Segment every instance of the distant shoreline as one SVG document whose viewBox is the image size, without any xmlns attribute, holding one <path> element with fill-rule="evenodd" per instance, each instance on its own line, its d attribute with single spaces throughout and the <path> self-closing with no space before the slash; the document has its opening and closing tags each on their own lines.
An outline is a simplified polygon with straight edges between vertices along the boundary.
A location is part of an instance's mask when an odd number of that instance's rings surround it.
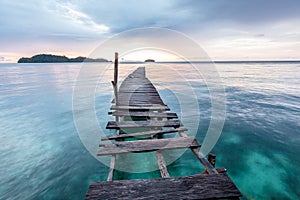
<svg viewBox="0 0 300 200">
<path fill-rule="evenodd" d="M 96 58 L 96 59 L 85 57 L 80 56 L 75 58 L 69 58 L 65 56 L 54 55 L 50 54 L 37 54 L 39 55 L 35 55 L 29 58 L 27 57 L 23 57 L 19 59 L 17 63 L 72 63 L 91 62 L 111 62 L 106 59 L 102 58 Z"/>
<path fill-rule="evenodd" d="M 119 63 L 128 64 L 132 63 L 135 64 L 140 64 L 147 63 L 145 64 L 166 63 L 175 63 L 179 64 L 194 63 L 208 63 L 225 64 L 231 64 L 252 63 L 300 63 L 300 60 L 265 60 L 259 61 L 261 60 L 245 61 L 236 61 L 232 60 L 234 61 L 157 61 L 152 63 L 140 61 L 123 61 Z"/>
<path fill-rule="evenodd" d="M 75 58 L 69 58 L 65 56 L 56 55 L 48 54 L 40 54 L 29 57 L 23 57 L 18 60 L 17 63 L 72 63 L 93 62 L 113 62 L 103 58 L 95 58 L 97 59 L 80 56 Z M 235 64 L 250 63 L 248 64 L 255 63 L 266 63 L 264 64 L 271 63 L 300 63 L 300 60 L 243 60 L 227 60 L 205 61 L 163 61 L 149 62 L 145 61 L 122 61 L 118 63 L 129 64 L 141 64 L 170 63 L 178 64 L 195 63 L 206 63 L 227 64 Z"/>
</svg>

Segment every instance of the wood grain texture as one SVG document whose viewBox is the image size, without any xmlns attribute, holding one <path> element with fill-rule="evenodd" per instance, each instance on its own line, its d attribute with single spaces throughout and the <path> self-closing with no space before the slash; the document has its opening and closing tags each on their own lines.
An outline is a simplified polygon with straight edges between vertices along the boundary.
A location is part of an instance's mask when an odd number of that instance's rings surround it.
<svg viewBox="0 0 300 200">
<path fill-rule="evenodd" d="M 156 151 L 156 156 L 158 165 L 160 170 L 161 176 L 163 178 L 169 178 L 170 176 L 168 172 L 166 164 L 162 154 L 160 151 Z"/>
<path fill-rule="evenodd" d="M 177 114 L 172 112 L 165 112 L 161 113 L 155 112 L 133 112 L 119 111 L 115 111 L 111 113 L 114 116 L 121 116 L 142 117 L 155 118 L 159 117 L 160 118 L 170 118 L 168 119 L 174 118 L 178 118 Z"/>
<path fill-rule="evenodd" d="M 205 157 L 198 149 L 199 148 L 194 148 L 192 147 L 190 148 L 193 153 L 195 156 L 201 163 L 204 167 L 206 172 L 209 174 L 218 174 L 218 172 Z M 187 137 L 187 135 L 184 131 L 180 131 L 178 132 L 181 137 Z"/>
<path fill-rule="evenodd" d="M 197 175 L 185 177 L 175 178 L 145 179 L 139 180 L 127 180 L 108 182 L 95 182 L 91 184 L 86 195 L 86 200 L 115 199 L 129 199 L 127 200 L 136 199 L 150 200 L 157 199 L 170 199 L 174 200 L 185 199 L 227 199 L 238 198 L 242 195 L 240 192 L 228 176 L 224 172 L 223 174 L 205 175 Z"/>
<path fill-rule="evenodd" d="M 108 176 L 107 181 L 113 181 L 114 170 L 116 161 L 116 155 L 112 155 L 111 160 L 109 172 Z"/>
<path fill-rule="evenodd" d="M 122 139 L 136 137 L 149 137 L 154 136 L 158 134 L 165 134 L 178 132 L 182 131 L 186 131 L 189 129 L 185 128 L 177 128 L 175 129 L 159 130 L 155 130 L 139 132 L 126 134 L 117 135 L 105 137 L 102 137 L 101 140 L 109 140 Z"/>
<path fill-rule="evenodd" d="M 138 68 L 123 81 L 115 98 L 118 104 L 111 107 L 111 114 L 116 117 L 116 121 L 108 123 L 107 129 L 117 129 L 117 136 L 102 137 L 102 140 L 110 140 L 114 139 L 119 140 L 132 137 L 154 137 L 158 134 L 164 134 L 178 132 L 181 137 L 177 138 L 152 139 L 128 141 L 121 141 L 100 143 L 101 150 L 96 154 L 99 156 L 108 155 L 112 155 L 111 163 L 108 178 L 109 182 L 97 182 L 90 185 L 86 198 L 87 200 L 102 199 L 202 199 L 237 199 L 242 195 L 231 180 L 226 174 L 226 170 L 219 170 L 221 174 L 211 165 L 198 149 L 202 145 L 193 137 L 189 137 L 183 132 L 188 129 L 180 128 L 181 122 L 177 120 L 159 121 L 163 118 L 177 118 L 177 114 L 163 112 L 171 109 L 164 104 L 155 87 L 145 76 L 145 68 Z M 130 153 L 146 152 L 149 151 L 155 151 L 158 165 L 163 179 L 132 180 L 116 181 L 112 181 L 115 163 L 117 154 Z M 175 149 L 180 148 L 190 148 L 193 153 L 205 168 L 204 174 L 177 178 L 169 178 L 169 174 L 162 154 L 162 150 Z M 125 129 L 128 128 L 154 128 L 155 130 L 119 135 L 118 134 L 123 129 L 132 131 L 136 129 Z M 125 117 L 126 120 L 129 116 L 144 120 L 153 118 L 156 120 L 144 121 L 128 121 L 118 122 L 119 117 Z M 172 127 L 172 129 L 164 130 L 156 130 L 164 127 Z"/>
<path fill-rule="evenodd" d="M 157 105 L 153 106 L 152 104 L 140 104 L 142 105 L 134 106 L 127 106 L 129 105 L 121 106 L 123 105 L 118 106 L 112 105 L 110 109 L 113 110 L 142 110 L 146 111 L 151 110 L 169 110 L 171 109 L 167 106 L 163 106 L 163 105 L 161 106 Z"/>
<path fill-rule="evenodd" d="M 145 140 L 127 141 L 121 142 L 117 142 L 101 143 L 98 145 L 104 148 L 97 152 L 98 157 L 99 156 L 116 154 L 127 153 L 132 153 L 143 152 L 160 150 L 173 149 L 187 148 L 192 147 L 199 147 L 201 146 L 198 142 L 194 137 L 187 137 L 185 138 L 171 138 L 161 139 L 151 140 L 153 139 Z"/>
<path fill-rule="evenodd" d="M 165 105 L 162 100 L 156 89 L 149 79 L 145 77 L 145 69 L 144 67 L 140 67 L 128 76 L 125 79 L 122 83 L 119 89 L 118 94 L 118 105 L 123 106 L 135 106 L 145 104 L 153 105 L 153 104 L 157 105 L 166 106 Z M 112 107 L 112 109 L 121 109 L 121 107 Z M 159 110 L 161 109 L 163 108 L 159 108 Z"/>
<path fill-rule="evenodd" d="M 168 127 L 172 127 L 177 128 L 181 126 L 181 122 L 179 120 L 175 120 L 161 121 L 154 120 L 150 121 L 123 121 L 119 122 L 113 121 L 109 121 L 107 124 L 106 129 L 114 129 L 131 128 L 155 128 Z"/>
</svg>

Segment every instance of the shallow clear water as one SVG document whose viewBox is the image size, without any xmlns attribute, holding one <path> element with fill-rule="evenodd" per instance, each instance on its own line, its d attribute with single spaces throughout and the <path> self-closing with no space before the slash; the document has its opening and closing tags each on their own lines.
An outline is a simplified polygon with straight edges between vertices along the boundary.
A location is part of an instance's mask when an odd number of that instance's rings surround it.
<svg viewBox="0 0 300 200">
<path fill-rule="evenodd" d="M 0 199 L 83 199 L 90 182 L 106 180 L 108 168 L 93 157 L 82 144 L 73 120 L 72 101 L 72 94 L 75 80 L 80 69 L 81 64 L 0 64 L 0 71 L 0 178 Z M 231 64 L 217 64 L 218 71 L 226 84 L 227 108 L 225 125 L 221 136 L 213 151 L 217 156 L 217 167 L 224 167 L 228 169 L 228 173 L 244 195 L 244 199 L 299 199 L 300 173 L 300 161 L 299 157 L 300 151 L 300 63 L 239 63 Z M 112 95 L 112 91 L 109 82 L 98 87 L 95 98 L 97 114 L 100 126 L 104 128 L 107 120 L 111 118 L 107 115 Z M 171 164 L 168 168 L 172 176 L 181 176 L 195 174 L 201 172 L 200 164 L 188 150 L 180 159 Z M 204 83 L 194 83 L 199 90 L 200 126 L 197 137 L 202 141 L 210 119 L 210 99 Z M 164 100 L 174 111 L 178 112 L 178 102 L 170 90 L 161 88 L 160 92 Z M 159 173 L 155 171 L 147 174 L 139 174 L 117 173 L 120 178 L 142 178 L 159 177 Z M 121 78 L 137 65 L 126 64 L 122 69 Z M 183 73 L 190 74 L 185 69 L 185 64 L 177 64 Z M 91 74 L 87 84 L 98 79 L 96 75 Z M 193 113 L 192 109 L 181 112 Z M 182 85 L 179 80 L 174 85 Z M 96 67 L 105 67 L 102 63 Z M 91 64 L 91 70 L 95 65 Z"/>
</svg>

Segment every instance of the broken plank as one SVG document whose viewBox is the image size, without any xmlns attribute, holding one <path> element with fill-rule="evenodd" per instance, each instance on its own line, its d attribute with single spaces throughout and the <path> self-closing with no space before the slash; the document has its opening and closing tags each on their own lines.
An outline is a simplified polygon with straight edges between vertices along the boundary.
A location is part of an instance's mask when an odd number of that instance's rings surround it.
<svg viewBox="0 0 300 200">
<path fill-rule="evenodd" d="M 212 166 L 201 152 L 196 148 L 190 147 L 192 148 L 190 148 L 193 153 L 197 159 L 201 162 L 205 169 L 208 173 L 209 174 L 218 174 L 218 171 Z"/>
<path fill-rule="evenodd" d="M 186 131 L 189 129 L 185 128 L 178 128 L 176 129 L 158 130 L 147 131 L 134 133 L 126 134 L 117 135 L 106 137 L 102 137 L 101 140 L 111 140 L 122 139 L 136 137 L 149 137 L 154 136 L 158 134 L 162 134 L 173 133 L 182 131 Z"/>
<path fill-rule="evenodd" d="M 198 149 L 199 148 L 191 148 L 193 147 L 190 148 L 193 153 L 197 159 L 201 162 L 205 169 L 208 174 L 218 174 L 218 172 L 205 157 Z M 184 131 L 180 131 L 178 132 L 181 137 L 187 137 L 187 135 Z"/>
<path fill-rule="evenodd" d="M 166 164 L 162 154 L 160 151 L 156 151 L 156 156 L 157 160 L 161 175 L 162 178 L 169 178 L 170 176 L 168 172 Z"/>
<path fill-rule="evenodd" d="M 108 176 L 107 181 L 113 181 L 114 170 L 116 161 L 116 155 L 112 155 L 111 160 L 109 172 Z"/>
<path fill-rule="evenodd" d="M 188 137 L 184 138 L 170 138 L 151 140 L 153 139 L 147 140 L 126 141 L 120 142 L 116 142 L 102 143 L 98 146 L 102 146 L 103 148 L 102 150 L 98 151 L 97 155 L 99 156 L 115 154 L 130 153 L 143 152 L 160 150 L 185 148 L 194 147 L 196 148 L 201 146 L 198 142 L 194 137 Z"/>
<path fill-rule="evenodd" d="M 133 112 L 119 111 L 115 111 L 111 113 L 114 116 L 127 116 L 136 117 L 140 117 L 157 118 L 155 117 L 164 118 L 178 118 L 177 114 L 176 113 L 168 112 L 170 113 L 164 112 L 165 113 L 151 112 Z"/>
<path fill-rule="evenodd" d="M 123 121 L 119 122 L 113 121 L 109 121 L 107 124 L 106 129 L 111 129 L 130 128 L 148 128 L 165 127 L 172 127 L 177 128 L 181 126 L 182 125 L 180 121 L 179 120 L 175 120 L 161 121 L 153 120 L 151 121 Z"/>
<path fill-rule="evenodd" d="M 167 106 L 154 106 L 148 105 L 144 106 L 146 105 L 136 106 L 117 106 L 113 105 L 112 107 L 111 105 L 111 110 L 169 110 L 171 109 Z"/>
</svg>

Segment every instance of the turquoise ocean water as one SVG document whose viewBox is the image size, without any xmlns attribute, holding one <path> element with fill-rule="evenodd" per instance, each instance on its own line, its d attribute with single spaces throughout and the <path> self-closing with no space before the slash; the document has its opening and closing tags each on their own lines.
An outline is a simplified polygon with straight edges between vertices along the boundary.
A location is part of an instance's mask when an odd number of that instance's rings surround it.
<svg viewBox="0 0 300 200">
<path fill-rule="evenodd" d="M 75 81 L 82 64 L 0 64 L 0 199 L 83 199 L 90 183 L 94 181 L 103 181 L 107 179 L 108 168 L 93 157 L 82 144 L 73 120 L 72 101 L 72 94 Z M 217 156 L 217 167 L 224 167 L 228 169 L 228 173 L 244 195 L 243 199 L 300 199 L 300 81 L 300 63 L 244 63 L 220 63 L 216 65 L 224 81 L 227 100 L 226 105 L 226 119 L 222 134 L 213 151 Z M 180 176 L 196 174 L 201 172 L 200 165 L 188 150 L 182 157 L 171 164 L 168 168 L 172 176 Z M 199 97 L 198 101 L 201 115 L 198 133 L 197 137 L 202 141 L 210 119 L 210 104 L 209 95 L 205 88 L 205 83 L 195 83 L 199 90 Z M 97 115 L 100 120 L 100 126 L 104 127 L 107 120 L 111 118 L 107 115 L 112 95 L 112 90 L 109 83 L 104 87 L 99 86 L 95 98 Z M 175 112 L 178 107 L 178 102 L 170 90 L 164 90 L 158 87 L 165 103 L 169 105 Z M 159 177 L 159 173 L 155 171 L 147 174 L 128 174 L 116 173 L 121 178 L 144 178 Z M 124 64 L 122 69 L 126 69 L 123 76 L 140 64 Z M 190 73 L 184 71 L 186 63 L 174 64 L 182 69 L 182 73 Z M 91 74 L 87 83 L 97 80 L 98 76 Z M 105 67 L 104 64 L 91 64 L 90 68 L 97 67 Z M 193 110 L 183 110 L 188 113 Z"/>
</svg>

